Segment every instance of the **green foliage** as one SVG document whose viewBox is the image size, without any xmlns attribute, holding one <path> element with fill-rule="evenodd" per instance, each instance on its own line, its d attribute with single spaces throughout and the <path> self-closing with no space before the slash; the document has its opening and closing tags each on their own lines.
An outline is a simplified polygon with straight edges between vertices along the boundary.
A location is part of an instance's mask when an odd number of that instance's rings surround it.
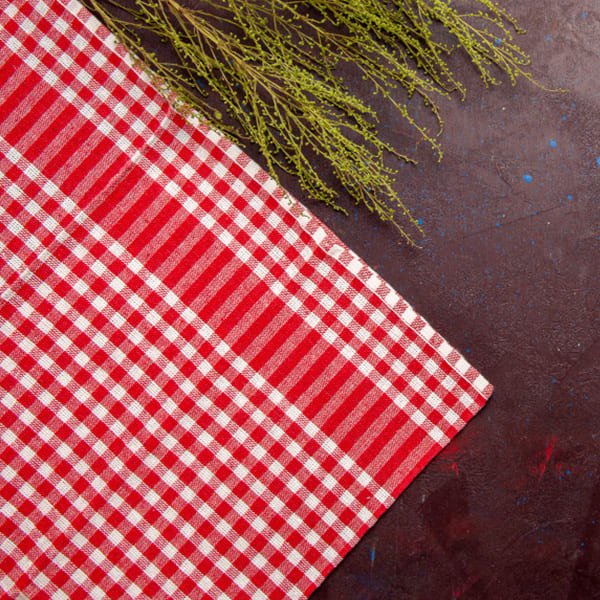
<svg viewBox="0 0 600 600">
<path fill-rule="evenodd" d="M 297 177 L 303 189 L 311 196 L 339 210 L 337 188 L 329 186 L 314 166 L 317 158 L 325 161 L 350 196 L 386 221 L 391 221 L 411 245 L 414 233 L 423 231 L 394 189 L 394 171 L 385 164 L 386 153 L 409 162 L 415 161 L 381 139 L 377 131 L 378 115 L 349 85 L 349 79 L 360 75 L 373 94 L 378 94 L 442 157 L 438 136 L 443 124 L 436 101 L 454 91 L 464 96 L 465 88 L 448 67 L 447 57 L 456 45 L 466 51 L 486 85 L 499 83 L 495 74 L 505 72 L 513 85 L 519 76 L 532 80 L 526 69 L 530 59 L 514 42 L 514 33 L 522 33 L 513 18 L 492 0 L 465 0 L 463 10 L 450 0 L 203 0 L 193 9 L 178 0 L 135 0 L 127 7 L 111 0 L 85 0 L 87 4 L 151 73 L 176 95 L 182 105 L 195 109 L 208 124 L 227 133 L 239 143 L 256 143 L 273 177 L 280 167 Z M 164 62 L 145 48 L 138 34 L 150 32 L 172 46 L 178 62 Z M 431 112 L 434 131 L 414 117 L 414 102 L 418 98 Z M 215 109 L 215 94 L 229 115 Z"/>
</svg>

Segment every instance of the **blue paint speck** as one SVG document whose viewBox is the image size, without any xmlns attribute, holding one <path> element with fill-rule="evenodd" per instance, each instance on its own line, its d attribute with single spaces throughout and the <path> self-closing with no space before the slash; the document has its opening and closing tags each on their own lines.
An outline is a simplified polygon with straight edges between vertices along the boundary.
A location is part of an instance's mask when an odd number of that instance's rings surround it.
<svg viewBox="0 0 600 600">
<path fill-rule="evenodd" d="M 501 38 L 496 38 L 494 41 L 494 45 L 497 46 L 501 46 L 503 42 L 503 39 Z"/>
<path fill-rule="evenodd" d="M 575 199 L 574 198 L 573 195 L 569 194 L 567 196 L 567 200 L 571 202 Z"/>
<path fill-rule="evenodd" d="M 558 382 L 557 378 L 553 376 L 551 379 L 551 383 L 554 385 L 556 385 Z"/>
<path fill-rule="evenodd" d="M 370 548 L 369 555 L 372 566 L 375 560 L 376 552 L 375 547 L 371 547 L 373 548 Z"/>
<path fill-rule="evenodd" d="M 467 347 L 465 351 L 468 355 L 471 352 L 471 348 L 469 347 Z"/>
<path fill-rule="evenodd" d="M 556 140 L 555 139 L 551 139 L 549 142 L 550 147 L 552 148 L 556 148 L 558 145 Z"/>
<path fill-rule="evenodd" d="M 418 218 L 420 219 L 417 219 L 417 224 L 420 226 L 422 226 L 424 222 L 422 218 Z"/>
<path fill-rule="evenodd" d="M 596 157 L 596 165 L 599 166 L 600 166 L 600 156 Z"/>
<path fill-rule="evenodd" d="M 496 222 L 495 226 L 498 228 L 502 226 L 503 225 L 499 222 Z"/>
<path fill-rule="evenodd" d="M 531 245 L 534 246 L 536 245 L 536 240 L 532 239 L 531 241 Z"/>
<path fill-rule="evenodd" d="M 567 120 L 567 116 L 566 115 L 562 115 L 561 119 L 562 121 L 566 121 Z M 399 163 L 402 164 L 404 163 Z"/>
<path fill-rule="evenodd" d="M 533 181 L 533 176 L 530 174 L 527 174 L 523 175 L 523 180 L 527 183 L 532 183 Z"/>
</svg>

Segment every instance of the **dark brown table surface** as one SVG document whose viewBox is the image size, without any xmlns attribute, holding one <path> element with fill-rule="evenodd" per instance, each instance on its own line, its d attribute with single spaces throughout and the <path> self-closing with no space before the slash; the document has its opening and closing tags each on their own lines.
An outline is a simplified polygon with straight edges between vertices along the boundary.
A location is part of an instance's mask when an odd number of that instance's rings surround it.
<svg viewBox="0 0 600 600">
<path fill-rule="evenodd" d="M 533 72 L 546 87 L 568 87 L 569 93 L 550 93 L 523 81 L 485 90 L 472 66 L 457 54 L 452 65 L 468 85 L 468 100 L 444 103 L 445 131 L 442 140 L 446 157 L 441 164 L 421 145 L 417 150 L 419 165 L 401 167 L 397 186 L 407 203 L 423 221 L 428 233 L 419 251 L 401 245 L 396 231 L 353 205 L 347 218 L 305 198 L 293 180 L 283 177 L 284 184 L 404 296 L 496 386 L 489 404 L 456 439 L 433 461 L 313 595 L 313 600 L 474 599 L 600 599 L 600 3 L 596 0 L 502 1 L 529 31 L 520 41 L 534 59 Z M 388 111 L 383 134 L 403 148 L 412 144 L 405 125 Z"/>
<path fill-rule="evenodd" d="M 426 151 L 419 152 L 420 165 L 402 167 L 397 187 L 425 224 L 428 234 L 421 251 L 398 246 L 395 232 L 356 209 L 348 220 L 306 202 L 338 235 L 381 274 L 496 386 L 488 405 L 423 472 L 318 590 L 313 600 L 455 599 L 586 600 L 600 597 L 600 2 L 592 1 L 545 0 L 537 2 L 502 1 L 529 31 L 520 41 L 534 58 L 533 73 L 548 87 L 568 87 L 568 94 L 549 94 L 526 82 L 485 90 L 468 64 L 457 59 L 456 68 L 468 84 L 468 98 L 445 106 L 444 161 L 440 164 Z M 402 124 L 388 123 L 391 139 Z"/>
</svg>

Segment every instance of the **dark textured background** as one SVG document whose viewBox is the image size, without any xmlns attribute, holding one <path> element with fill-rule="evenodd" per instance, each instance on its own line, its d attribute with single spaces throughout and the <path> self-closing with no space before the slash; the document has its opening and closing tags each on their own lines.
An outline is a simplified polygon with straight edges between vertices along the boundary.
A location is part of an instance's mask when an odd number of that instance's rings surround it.
<svg viewBox="0 0 600 600">
<path fill-rule="evenodd" d="M 401 167 L 397 188 L 429 232 L 420 251 L 401 246 L 397 232 L 353 205 L 348 219 L 308 200 L 289 177 L 284 184 L 386 279 L 495 385 L 496 390 L 487 407 L 426 469 L 315 593 L 312 600 L 467 599 L 600 599 L 600 1 L 549 0 L 534 1 L 501 0 L 530 32 L 520 42 L 534 58 L 533 72 L 546 87 L 569 87 L 568 94 L 548 93 L 524 81 L 485 91 L 471 65 L 457 54 L 452 64 L 470 88 L 467 101 L 444 103 L 446 127 L 442 140 L 446 156 L 440 165 L 422 144 L 417 150 L 419 165 Z M 385 136 L 403 148 L 411 143 L 406 126 L 386 109 Z"/>
<path fill-rule="evenodd" d="M 489 404 L 424 471 L 317 591 L 312 600 L 467 599 L 571 600 L 600 598 L 600 157 L 600 1 L 545 0 L 524 2 L 501 0 L 529 31 L 520 41 L 534 58 L 533 72 L 548 87 L 568 87 L 569 94 L 549 94 L 524 81 L 485 91 L 470 65 L 456 57 L 455 68 L 468 84 L 469 98 L 445 106 L 444 161 L 440 164 L 424 150 L 419 152 L 420 165 L 402 168 L 397 187 L 422 219 L 429 235 L 420 251 L 399 247 L 395 233 L 357 209 L 348 220 L 306 202 L 338 235 L 385 278 L 496 386 Z M 403 126 L 390 121 L 388 134 Z"/>
</svg>

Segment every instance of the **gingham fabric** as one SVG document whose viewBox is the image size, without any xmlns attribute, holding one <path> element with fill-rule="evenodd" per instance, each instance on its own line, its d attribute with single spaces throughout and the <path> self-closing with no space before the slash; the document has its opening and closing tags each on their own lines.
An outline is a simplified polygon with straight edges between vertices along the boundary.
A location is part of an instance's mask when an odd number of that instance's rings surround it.
<svg viewBox="0 0 600 600">
<path fill-rule="evenodd" d="M 333 234 L 233 144 L 192 119 L 179 116 L 94 17 L 76 2 L 3 0 L 0 28 L 0 211 L 1 220 L 0 305 L 0 589 L 11 598 L 300 598 L 308 596 L 433 456 L 464 426 L 489 397 L 492 387 L 400 297 Z"/>
</svg>

